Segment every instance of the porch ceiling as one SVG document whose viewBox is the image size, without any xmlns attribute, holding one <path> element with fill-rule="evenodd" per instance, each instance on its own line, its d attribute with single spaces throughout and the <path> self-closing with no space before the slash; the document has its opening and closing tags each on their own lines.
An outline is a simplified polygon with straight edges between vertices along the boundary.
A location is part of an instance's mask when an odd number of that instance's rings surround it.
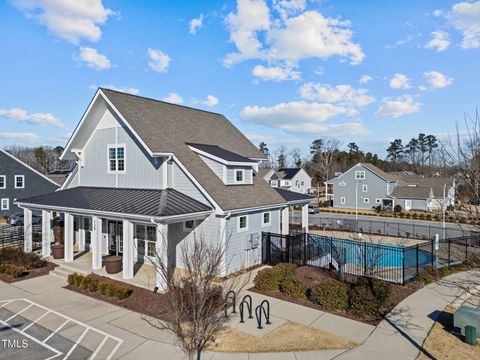
<svg viewBox="0 0 480 360">
<path fill-rule="evenodd" d="M 197 213 L 203 213 L 213 210 L 210 206 L 204 204 L 174 189 L 166 189 L 162 190 L 152 189 L 103 188 L 97 187 L 77 187 L 68 189 L 24 199 L 16 201 L 20 206 L 56 209 L 71 209 L 78 212 L 82 211 L 125 214 L 159 218 L 162 217 L 171 217 Z"/>
</svg>

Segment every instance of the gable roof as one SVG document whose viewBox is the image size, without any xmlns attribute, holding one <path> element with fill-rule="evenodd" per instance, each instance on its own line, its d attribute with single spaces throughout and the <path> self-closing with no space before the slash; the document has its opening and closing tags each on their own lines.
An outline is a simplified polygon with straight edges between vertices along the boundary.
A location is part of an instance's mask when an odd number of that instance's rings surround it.
<svg viewBox="0 0 480 360">
<path fill-rule="evenodd" d="M 393 190 L 392 195 L 393 197 L 398 198 L 402 198 L 423 199 L 429 199 L 431 196 L 431 188 L 423 187 L 402 186 L 398 186 Z"/>
<path fill-rule="evenodd" d="M 201 212 L 211 211 L 212 208 L 174 189 L 166 189 L 162 190 L 154 189 L 137 189 L 115 188 L 87 187 L 76 187 L 68 189 L 24 199 L 16 201 L 19 203 L 56 207 L 116 213 L 134 215 L 139 215 L 157 217 L 173 216 Z"/>
<path fill-rule="evenodd" d="M 257 161 L 235 153 L 225 149 L 216 145 L 198 144 L 189 143 L 189 145 L 199 150 L 229 162 L 257 163 Z"/>
<path fill-rule="evenodd" d="M 280 188 L 275 188 L 276 191 L 288 202 L 302 202 L 307 203 L 311 201 L 311 200 L 315 198 L 309 195 L 295 192 Z"/>
<path fill-rule="evenodd" d="M 216 146 L 235 154 L 251 159 L 266 159 L 265 155 L 261 152 L 229 121 L 221 114 L 200 110 L 107 89 L 101 88 L 96 93 L 104 96 L 114 108 L 127 123 L 128 128 L 139 141 L 153 154 L 159 155 L 166 154 L 173 154 L 214 201 L 224 210 L 228 210 L 260 207 L 285 203 L 283 199 L 267 182 L 257 176 L 253 176 L 253 185 L 227 186 L 187 144 L 206 144 Z M 80 126 L 75 130 L 74 136 Z"/>
<path fill-rule="evenodd" d="M 282 168 L 277 170 L 277 173 L 281 175 L 279 176 L 283 179 L 287 180 L 291 180 L 302 168 Z"/>
<path fill-rule="evenodd" d="M 44 179 L 57 186 L 59 187 L 62 185 L 51 179 L 48 176 L 41 173 L 25 163 L 14 156 L 7 151 L 0 148 L 0 153 L 2 153 L 6 155 L 8 157 L 14 160 L 20 164 L 25 167 L 39 176 L 43 177 Z"/>
<path fill-rule="evenodd" d="M 386 172 L 385 172 L 374 165 L 369 163 L 359 163 L 363 166 L 376 174 L 384 179 L 389 182 L 397 182 L 399 179 L 395 176 Z"/>
</svg>

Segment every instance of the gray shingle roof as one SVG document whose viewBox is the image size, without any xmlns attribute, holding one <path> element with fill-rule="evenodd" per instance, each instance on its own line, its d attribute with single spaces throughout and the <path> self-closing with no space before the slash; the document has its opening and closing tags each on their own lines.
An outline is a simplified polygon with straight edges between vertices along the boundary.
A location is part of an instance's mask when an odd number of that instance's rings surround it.
<svg viewBox="0 0 480 360">
<path fill-rule="evenodd" d="M 288 202 L 292 202 L 305 200 L 306 201 L 310 201 L 314 198 L 312 196 L 295 192 L 287 190 L 280 188 L 273 188 Z"/>
<path fill-rule="evenodd" d="M 386 180 L 390 182 L 397 182 L 399 179 L 395 176 L 384 171 L 380 169 L 376 166 L 369 163 L 362 163 L 362 165 L 371 171 L 375 173 Z"/>
<path fill-rule="evenodd" d="M 289 180 L 293 178 L 301 169 L 302 168 L 281 168 L 283 169 L 278 169 L 277 171 L 281 176 L 282 179 L 286 179 Z"/>
<path fill-rule="evenodd" d="M 266 159 L 265 155 L 261 152 L 229 121 L 222 115 L 119 92 L 101 88 L 102 91 L 132 127 L 139 136 L 152 151 L 157 153 L 173 153 L 223 210 L 230 210 L 285 203 L 283 198 L 275 191 L 260 176 L 254 176 L 253 186 L 226 186 L 220 178 L 189 148 L 188 143 L 216 145 L 224 149 L 248 158 Z"/>
<path fill-rule="evenodd" d="M 207 211 L 212 210 L 212 208 L 176 190 L 172 189 L 159 190 L 155 189 L 99 188 L 97 187 L 76 187 L 68 189 L 29 198 L 17 200 L 18 203 L 24 203 L 55 207 L 69 208 L 126 214 L 158 217 L 179 215 Z"/>
<path fill-rule="evenodd" d="M 252 160 L 246 157 L 232 152 L 215 145 L 197 144 L 187 144 L 197 149 L 219 158 L 228 161 L 235 162 L 239 162 L 256 163 L 256 160 Z"/>
<path fill-rule="evenodd" d="M 430 198 L 430 196 L 431 188 L 422 187 L 404 186 L 398 186 L 393 190 L 392 195 L 393 197 L 398 198 L 403 198 L 422 199 L 426 199 Z"/>
</svg>

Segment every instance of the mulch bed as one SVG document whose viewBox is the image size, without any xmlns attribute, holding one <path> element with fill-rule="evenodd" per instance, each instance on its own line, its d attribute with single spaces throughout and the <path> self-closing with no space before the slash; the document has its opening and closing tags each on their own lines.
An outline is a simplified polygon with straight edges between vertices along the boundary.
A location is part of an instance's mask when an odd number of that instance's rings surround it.
<svg viewBox="0 0 480 360">
<path fill-rule="evenodd" d="M 156 294 L 152 291 L 145 288 L 139 287 L 106 277 L 93 274 L 90 275 L 94 279 L 100 281 L 106 281 L 115 284 L 128 287 L 131 292 L 130 295 L 126 299 L 120 300 L 103 295 L 99 292 L 91 292 L 87 290 L 73 286 L 67 285 L 65 288 L 83 295 L 112 304 L 144 315 L 153 317 L 168 321 L 169 306 L 165 294 L 157 293 Z"/>
<path fill-rule="evenodd" d="M 41 268 L 37 268 L 28 270 L 26 270 L 22 276 L 18 278 L 14 278 L 8 275 L 4 274 L 0 274 L 0 281 L 2 281 L 8 283 L 13 283 L 41 276 L 48 275 L 50 271 L 51 271 L 56 267 L 59 265 L 49 262 L 47 262 L 47 266 Z"/>
<path fill-rule="evenodd" d="M 401 301 L 419 289 L 416 285 L 406 286 L 391 284 L 392 292 L 390 298 L 390 302 L 388 306 L 379 310 L 378 314 L 373 317 L 360 317 L 346 311 L 334 310 L 328 310 L 327 312 L 354 320 L 377 326 L 383 318 Z M 296 276 L 309 288 L 327 279 L 331 279 L 340 280 L 335 272 L 325 269 L 316 268 L 307 266 L 303 266 L 296 269 Z M 264 291 L 251 287 L 249 291 L 269 296 L 318 310 L 326 311 L 317 304 L 305 298 L 301 299 L 295 298 L 279 291 L 272 292 Z M 355 284 L 359 278 L 357 276 L 345 274 L 343 280 L 349 284 Z"/>
</svg>

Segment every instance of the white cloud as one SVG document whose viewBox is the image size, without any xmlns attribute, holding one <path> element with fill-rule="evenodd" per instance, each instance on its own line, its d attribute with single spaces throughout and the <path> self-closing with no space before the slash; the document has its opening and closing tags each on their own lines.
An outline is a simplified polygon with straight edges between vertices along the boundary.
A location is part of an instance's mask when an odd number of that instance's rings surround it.
<svg viewBox="0 0 480 360">
<path fill-rule="evenodd" d="M 291 2 L 287 1 L 277 1 L 274 5 L 275 9 L 281 9 L 281 19 L 276 19 L 271 16 L 270 10 L 264 0 L 237 0 L 237 11 L 229 14 L 226 18 L 226 22 L 230 35 L 230 39 L 235 45 L 238 51 L 227 54 L 224 60 L 224 66 L 231 66 L 246 59 L 259 59 L 291 65 L 295 65 L 302 59 L 312 57 L 326 59 L 335 56 L 350 59 L 351 64 L 357 64 L 363 61 L 365 56 L 360 46 L 352 41 L 353 33 L 349 28 L 350 22 L 337 19 L 324 17 L 319 11 L 305 11 L 296 16 L 286 16 L 304 9 L 304 3 L 300 1 Z"/>
<path fill-rule="evenodd" d="M 101 0 L 85 0 L 81 1 L 75 0 L 12 0 L 14 6 L 21 10 L 27 18 L 32 18 L 41 24 L 46 26 L 49 32 L 58 37 L 73 43 L 77 44 L 83 39 L 91 41 L 98 41 L 101 37 L 102 33 L 99 26 L 104 24 L 114 12 L 109 9 L 104 7 Z"/>
<path fill-rule="evenodd" d="M 451 11 L 446 16 L 451 25 L 458 31 L 462 32 L 463 38 L 461 45 L 461 47 L 465 49 L 480 48 L 480 1 L 473 2 L 460 2 L 452 6 Z"/>
<path fill-rule="evenodd" d="M 325 123 L 330 119 L 340 115 L 350 117 L 357 115 L 357 111 L 350 107 L 342 106 L 326 103 L 296 101 L 294 102 L 282 103 L 269 107 L 251 106 L 247 106 L 242 110 L 241 115 L 243 118 L 265 126 L 281 129 L 291 133 L 302 134 L 314 132 L 333 132 L 340 136 L 349 135 L 357 135 L 366 133 L 366 128 L 360 123 L 356 122 L 352 122 L 336 124 Z"/>
<path fill-rule="evenodd" d="M 15 143 L 22 142 L 26 142 L 31 144 L 38 143 L 39 141 L 39 137 L 38 135 L 34 133 L 20 132 L 0 132 L 0 139 L 7 141 L 14 141 Z"/>
<path fill-rule="evenodd" d="M 212 107 L 218 104 L 219 102 L 218 98 L 212 95 L 208 95 L 206 99 L 202 101 L 197 101 L 195 100 L 194 102 L 199 104 L 207 106 Z"/>
<path fill-rule="evenodd" d="M 359 81 L 360 84 L 365 84 L 373 80 L 373 78 L 371 76 L 367 75 L 362 75 Z"/>
<path fill-rule="evenodd" d="M 203 13 L 197 18 L 192 19 L 189 23 L 189 33 L 193 35 L 195 35 L 198 29 L 200 29 L 203 25 L 203 21 L 204 17 Z"/>
<path fill-rule="evenodd" d="M 369 95 L 367 89 L 359 88 L 361 89 L 356 89 L 349 85 L 338 85 L 334 87 L 328 84 L 322 84 L 310 82 L 303 85 L 300 89 L 300 94 L 303 99 L 331 103 L 337 103 L 349 106 L 354 106 L 363 107 L 369 105 L 375 101 L 374 97 Z"/>
<path fill-rule="evenodd" d="M 79 53 L 74 56 L 75 60 L 85 63 L 87 67 L 97 70 L 106 70 L 111 68 L 111 63 L 109 59 L 104 55 L 99 53 L 96 49 L 87 47 L 81 47 Z"/>
<path fill-rule="evenodd" d="M 390 87 L 393 89 L 407 89 L 411 88 L 410 81 L 410 80 L 406 75 L 398 73 L 396 73 L 392 79 L 390 81 Z"/>
<path fill-rule="evenodd" d="M 415 101 L 413 97 L 409 95 L 405 95 L 394 99 L 388 98 L 384 98 L 383 103 L 374 115 L 378 116 L 398 118 L 402 116 L 410 114 L 420 112 L 422 104 L 419 102 Z"/>
<path fill-rule="evenodd" d="M 433 14 L 435 17 L 439 17 L 443 15 L 443 11 L 441 10 L 435 10 L 433 13 Z"/>
<path fill-rule="evenodd" d="M 29 114 L 26 110 L 19 108 L 12 108 L 10 109 L 0 109 L 0 116 L 9 120 L 25 123 L 32 125 L 41 126 L 52 126 L 60 128 L 64 128 L 64 124 L 56 117 L 50 113 L 37 113 Z"/>
<path fill-rule="evenodd" d="M 306 6 L 306 0 L 273 0 L 273 5 L 274 9 L 278 12 L 281 18 L 284 19 L 300 11 L 301 11 L 305 10 Z"/>
<path fill-rule="evenodd" d="M 449 34 L 447 32 L 443 31 L 435 31 L 431 33 L 432 37 L 432 38 L 425 46 L 425 48 L 432 49 L 436 49 L 436 52 L 441 52 L 446 50 L 449 48 L 450 44 Z"/>
<path fill-rule="evenodd" d="M 179 104 L 183 103 L 183 98 L 177 93 L 171 92 L 165 97 L 161 100 L 172 103 Z"/>
<path fill-rule="evenodd" d="M 278 66 L 265 67 L 261 65 L 257 65 L 253 68 L 252 73 L 253 75 L 263 80 L 273 80 L 278 81 L 293 80 L 297 80 L 301 78 L 301 72 L 293 70 L 293 67 L 289 66 L 284 67 Z"/>
<path fill-rule="evenodd" d="M 447 76 L 439 72 L 435 71 L 430 71 L 428 72 L 424 72 L 424 76 L 428 84 L 434 88 L 444 88 L 452 84 L 454 79 Z"/>
<path fill-rule="evenodd" d="M 148 65 L 151 69 L 157 72 L 161 73 L 166 72 L 170 63 L 171 59 L 169 56 L 160 50 L 156 49 L 149 48 L 147 51 L 148 59 L 149 57 Z"/>
<path fill-rule="evenodd" d="M 113 85 L 102 85 L 99 87 L 110 89 L 121 92 L 128 93 L 133 95 L 137 95 L 141 92 L 140 91 L 138 88 L 128 87 L 120 87 Z M 91 88 L 95 90 L 96 90 L 97 86 L 92 85 Z"/>
</svg>

